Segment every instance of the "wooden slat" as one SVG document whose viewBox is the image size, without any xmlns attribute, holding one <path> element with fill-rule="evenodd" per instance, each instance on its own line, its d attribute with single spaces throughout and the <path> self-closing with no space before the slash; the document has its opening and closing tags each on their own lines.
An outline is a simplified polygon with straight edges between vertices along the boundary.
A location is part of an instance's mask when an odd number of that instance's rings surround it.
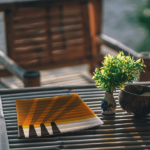
<svg viewBox="0 0 150 150">
<path fill-rule="evenodd" d="M 83 35 L 83 31 L 78 31 L 76 32 L 72 32 L 61 34 L 55 34 L 51 36 L 51 40 L 59 40 L 63 38 L 63 37 L 68 38 L 72 37 L 70 38 L 74 37 L 78 37 Z"/>
<path fill-rule="evenodd" d="M 102 9 L 103 5 L 103 1 L 101 0 L 90 0 L 90 1 L 93 5 L 94 9 L 95 21 L 96 22 L 95 25 L 96 35 L 98 35 L 99 36 L 102 32 L 102 20 L 103 12 L 102 11 L 103 7 Z"/>
<path fill-rule="evenodd" d="M 65 40 L 67 40 L 63 42 L 66 42 L 70 40 L 75 40 L 82 39 L 84 37 L 81 35 L 76 35 L 78 34 L 74 35 L 76 34 L 71 35 L 70 33 L 70 37 L 64 36 L 63 35 L 66 35 L 64 34 L 61 36 L 59 35 L 54 37 L 58 37 L 54 39 L 50 39 L 52 40 L 52 43 L 61 42 L 63 41 L 61 40 L 65 37 Z"/>
<path fill-rule="evenodd" d="M 90 22 L 91 26 L 90 24 L 91 28 L 91 34 L 93 37 L 92 36 L 93 40 L 92 38 L 93 42 L 93 53 L 99 53 L 99 51 L 101 44 L 99 40 L 99 37 L 102 32 L 102 9 L 103 3 L 102 5 L 102 0 L 90 0 L 91 4 L 91 6 L 89 8 L 92 10 L 88 10 L 91 12 L 89 12 L 91 17 L 92 17 Z M 94 25 L 92 22 L 91 23 L 93 17 L 93 21 L 94 22 L 96 23 Z M 91 8 L 93 7 L 93 11 Z M 94 26 L 94 30 L 93 28 L 92 26 Z"/>
<path fill-rule="evenodd" d="M 67 31 L 70 30 L 68 31 L 72 31 L 76 30 L 74 31 L 79 30 L 83 28 L 82 24 L 75 24 L 77 25 L 63 26 L 52 28 L 50 28 L 51 33 L 52 32 L 56 32 Z"/>
<path fill-rule="evenodd" d="M 31 30 L 42 29 L 43 27 L 44 25 L 45 27 L 45 22 L 36 22 L 38 23 L 34 23 L 30 24 L 30 27 L 28 24 L 18 25 L 14 25 L 14 30 L 18 31 L 22 30 L 21 31 L 24 29 L 25 30 L 29 30 L 27 29 Z"/>
<path fill-rule="evenodd" d="M 59 49 L 63 47 L 65 43 L 66 47 L 68 45 L 75 45 L 82 44 L 84 40 L 83 38 L 79 38 L 81 39 L 76 39 L 70 40 L 63 42 L 58 42 L 52 43 L 52 48 Z"/>
<path fill-rule="evenodd" d="M 77 79 L 78 78 L 82 79 L 82 78 L 81 74 L 82 76 L 82 71 L 78 72 L 77 72 L 71 71 L 73 72 L 66 72 L 69 74 L 64 74 L 64 75 L 60 73 L 59 75 L 54 74 L 56 75 L 43 75 L 41 79 L 43 85 L 48 84 L 53 84 L 53 86 L 55 82 L 55 84 L 58 83 L 59 85 L 59 82 L 65 82 L 62 84 L 66 84 L 64 83 L 68 81 L 66 80 L 69 80 L 69 82 L 73 79 Z"/>
<path fill-rule="evenodd" d="M 95 29 L 96 25 L 96 19 L 94 9 L 93 3 L 89 3 L 88 5 L 89 17 L 90 33 L 92 48 L 92 53 L 94 56 L 97 52 L 96 41 L 96 27 Z"/>
<path fill-rule="evenodd" d="M 142 146 L 140 145 L 142 144 L 144 145 L 149 144 L 150 140 L 144 140 L 140 141 L 141 140 L 137 141 L 127 141 L 119 142 L 121 141 L 116 142 L 118 141 L 114 142 L 104 142 L 100 143 L 100 141 L 91 143 L 77 144 L 72 144 L 68 145 L 70 144 L 67 145 L 66 143 L 65 147 L 64 145 L 65 149 L 74 149 L 76 148 L 77 149 L 85 147 L 83 148 L 101 147 L 99 148 L 104 149 L 104 147 L 108 147 L 106 148 L 116 146 L 120 146 L 122 147 L 119 147 L 119 149 L 122 148 L 126 148 L 126 146 L 128 146 L 127 148 L 128 150 L 129 146 L 133 146 L 135 145 L 137 149 L 138 146 L 137 145 L 141 146 L 140 147 L 138 148 L 143 148 L 141 147 L 145 148 L 147 146 Z M 121 145 L 125 145 L 123 146 Z"/>
<path fill-rule="evenodd" d="M 15 32 L 15 38 L 16 36 L 19 40 L 20 37 L 20 39 L 25 38 L 35 37 L 40 35 L 46 33 L 45 29 L 40 29 L 42 30 L 38 29 L 40 30 L 29 30 L 26 32 Z"/>
<path fill-rule="evenodd" d="M 56 25 L 59 19 L 60 21 L 58 22 L 69 22 L 67 21 L 74 19 L 72 18 L 76 19 L 73 21 L 76 21 L 78 17 L 79 19 L 81 17 L 81 13 L 72 14 L 71 12 L 69 13 L 67 14 L 69 15 L 63 15 L 61 11 L 60 14 L 59 14 L 56 16 L 54 16 L 50 15 L 50 20 L 51 18 L 53 25 L 55 23 Z M 59 17 L 62 16 L 62 18 Z"/>
<path fill-rule="evenodd" d="M 82 61 L 81 58 L 83 58 L 84 54 L 84 51 L 80 49 L 78 50 L 77 48 L 76 50 L 72 51 L 74 50 L 68 51 L 66 52 L 65 50 L 64 53 L 53 53 L 56 55 L 53 55 L 53 61 L 59 64 L 59 62 L 60 64 L 62 60 L 64 64 L 66 60 L 68 63 L 68 61 L 76 58 L 77 59 L 81 61 Z M 19 59 L 19 58 L 15 61 L 18 63 L 22 65 L 26 65 L 26 66 L 30 64 L 34 64 L 33 63 L 35 64 L 39 62 L 40 60 L 40 58 L 38 59 L 35 58 L 35 60 L 34 58 L 32 62 L 32 58 L 27 58 L 23 60 L 24 59 Z M 43 60 L 45 59 L 44 57 Z"/>
<path fill-rule="evenodd" d="M 70 13 L 72 12 L 68 13 L 68 15 L 62 15 L 63 19 L 64 20 L 68 20 L 74 18 L 75 19 L 80 17 L 81 15 L 81 13 L 73 14 Z"/>
<path fill-rule="evenodd" d="M 63 6 L 63 11 L 61 13 L 62 16 L 69 16 L 76 15 L 80 14 L 80 10 L 79 6 L 75 5 L 76 6 L 70 5 L 63 5 L 62 8 Z M 59 5 L 54 5 L 53 8 L 51 6 L 50 12 L 51 13 L 49 13 L 51 17 L 55 17 L 59 15 L 60 14 L 60 10 Z"/>
<path fill-rule="evenodd" d="M 84 45 L 80 44 L 82 45 L 75 45 L 77 46 L 72 45 L 68 46 L 68 44 L 64 50 L 63 47 L 59 47 L 62 49 L 56 49 L 52 51 L 52 55 L 53 53 L 54 55 L 66 53 L 70 51 L 74 51 L 78 50 L 83 51 L 84 47 Z"/>
<path fill-rule="evenodd" d="M 21 66 L 26 67 L 29 69 L 31 66 L 32 70 L 35 68 L 36 65 L 39 69 L 39 67 L 41 64 L 45 65 L 46 63 L 50 61 L 48 57 L 48 59 L 44 57 L 42 58 L 43 57 L 39 58 L 36 58 L 32 59 L 34 58 L 28 59 L 30 58 L 22 60 L 17 60 L 15 61 L 21 65 Z"/>
<path fill-rule="evenodd" d="M 77 4 L 79 3 L 76 4 L 72 5 L 74 4 L 70 5 L 71 4 L 65 5 L 64 3 L 63 9 L 63 13 L 66 14 L 70 14 L 70 12 L 79 12 L 80 10 L 80 6 Z"/>
<path fill-rule="evenodd" d="M 65 31 L 63 33 L 60 31 L 55 32 L 51 32 L 51 37 L 55 37 L 59 35 L 60 35 L 59 39 L 60 37 L 61 39 L 65 37 L 66 38 L 71 37 L 69 36 L 73 33 L 79 33 L 79 32 L 83 34 L 83 30 L 81 29 L 75 29 L 71 30 Z M 64 37 L 62 37 L 62 36 L 63 36 Z"/>
<path fill-rule="evenodd" d="M 51 38 L 51 35 L 49 29 L 51 21 L 50 18 L 49 14 L 50 10 L 49 6 L 50 4 L 49 2 L 48 5 L 47 3 L 45 7 L 46 11 L 45 9 L 46 13 L 46 19 L 47 17 L 46 27 L 46 31 L 47 35 L 46 36 L 47 50 L 47 55 L 43 60 L 45 61 L 40 60 L 43 62 L 48 62 L 52 61 L 53 58 L 52 57 L 51 50 L 52 52 L 52 42 L 50 36 Z"/>
<path fill-rule="evenodd" d="M 55 26 L 54 27 L 56 26 L 54 25 L 60 24 L 61 21 L 64 25 L 68 25 L 68 23 L 77 23 L 82 21 L 82 18 L 79 16 L 78 16 L 74 18 L 65 19 L 63 18 L 62 20 L 58 18 L 54 17 L 55 18 L 50 18 L 51 20 L 51 27 Z"/>
<path fill-rule="evenodd" d="M 81 3 L 80 5 L 82 13 L 82 18 L 85 20 L 81 23 L 83 24 L 83 28 L 84 40 L 84 46 L 85 56 L 87 57 L 91 56 L 91 41 L 89 29 L 89 21 L 88 10 L 87 6 L 88 4 L 84 2 L 85 3 Z"/>
<path fill-rule="evenodd" d="M 53 55 L 53 60 L 58 63 L 60 62 L 58 61 L 65 61 L 63 62 L 70 60 L 75 59 L 75 58 L 79 60 L 84 57 L 84 51 L 82 50 L 83 51 L 76 49 L 76 51 L 72 51 L 65 53 L 64 53 L 60 55 Z"/>
<path fill-rule="evenodd" d="M 61 27 L 59 28 L 67 26 L 69 27 L 69 26 L 81 24 L 83 22 L 79 19 L 76 18 L 71 20 L 69 19 L 65 19 L 68 21 L 63 20 L 61 21 L 57 20 L 55 21 L 59 23 L 55 24 L 57 23 L 54 24 L 52 24 L 51 23 L 50 28 L 57 28 Z M 70 21 L 69 22 L 69 20 L 70 20 Z M 74 21 L 73 22 L 73 20 L 74 20 Z"/>
<path fill-rule="evenodd" d="M 47 56 L 47 53 L 43 51 L 39 52 L 26 52 L 16 53 L 17 60 L 23 60 L 23 59 L 27 61 L 28 61 L 28 59 L 40 58 L 43 57 Z"/>
<path fill-rule="evenodd" d="M 145 72 L 141 72 L 140 77 L 140 81 L 150 81 L 150 60 L 148 59 L 144 59 L 144 64 L 147 66 L 144 68 Z"/>
<path fill-rule="evenodd" d="M 20 32 L 30 32 L 30 30 L 41 30 L 46 29 L 46 24 L 44 23 L 36 23 L 31 25 L 30 23 L 30 26 L 25 25 L 19 26 L 14 26 L 14 32 L 17 34 L 15 35 L 20 34 Z"/>
<path fill-rule="evenodd" d="M 19 61 L 21 60 L 16 60 L 17 63 L 24 66 L 34 65 L 39 64 L 38 62 L 40 61 L 37 59 L 29 59 L 27 60 L 23 60 Z"/>
<path fill-rule="evenodd" d="M 44 16 L 41 17 L 36 19 L 30 19 L 26 20 L 28 19 L 22 20 L 14 21 L 14 25 L 17 26 L 26 25 L 26 23 L 29 27 L 31 23 L 32 26 L 32 24 L 37 23 L 45 23 L 46 21 L 46 17 L 42 17 Z"/>
<path fill-rule="evenodd" d="M 87 59 L 83 58 L 81 59 L 83 60 L 78 61 L 80 60 L 76 59 L 72 61 L 73 60 L 69 61 L 71 60 L 61 63 L 63 62 L 48 63 L 50 62 L 41 64 L 36 65 L 38 64 L 32 65 L 27 66 L 25 65 L 20 65 L 25 69 L 30 70 L 34 70 L 32 69 L 37 70 L 52 69 L 54 69 L 64 67 L 74 66 L 88 63 Z"/>
<path fill-rule="evenodd" d="M 74 36 L 70 37 L 62 36 L 62 38 L 60 39 L 52 40 L 52 47 L 56 47 L 56 46 L 63 45 L 63 43 L 66 45 L 70 45 L 68 44 L 72 42 L 70 41 L 75 41 L 72 43 L 78 43 L 76 44 L 81 43 L 83 43 L 84 39 L 83 36 Z M 65 40 L 62 39 L 65 38 Z M 61 43 L 62 43 L 62 44 L 61 45 Z M 57 45 L 57 44 L 58 44 L 59 45 Z"/>
<path fill-rule="evenodd" d="M 33 59 L 40 59 L 44 57 L 46 60 L 47 55 L 48 57 L 47 50 L 48 49 L 36 49 L 38 50 L 28 51 L 20 52 L 16 52 L 17 59 L 15 60 L 20 61 L 24 61 L 22 60 L 26 61 L 29 61 Z"/>
<path fill-rule="evenodd" d="M 29 38 L 25 39 L 15 40 L 14 43 L 16 45 L 24 43 L 33 43 L 46 40 L 46 37 L 42 36 L 44 37 L 39 36 L 41 37 Z"/>
<path fill-rule="evenodd" d="M 40 63 L 43 64 L 49 63 L 53 62 L 53 57 L 49 57 L 50 56 L 46 55 L 47 57 L 41 57 L 39 60 L 39 65 Z"/>
<path fill-rule="evenodd" d="M 38 12 L 39 9 L 41 9 L 40 5 L 41 7 L 41 3 L 35 2 L 37 3 L 30 3 L 30 5 L 28 5 L 28 3 L 24 4 L 26 3 L 22 4 L 19 5 L 18 3 L 18 7 L 17 10 L 19 13 L 23 13 L 32 12 L 30 13 L 34 12 Z"/>
<path fill-rule="evenodd" d="M 43 44 L 46 44 L 46 40 L 42 40 L 40 41 L 35 41 L 28 43 L 24 43 L 16 44 L 14 45 L 14 49 L 18 49 L 22 47 L 35 46 Z"/>
<path fill-rule="evenodd" d="M 42 44 L 40 45 L 30 46 L 26 47 L 28 46 L 24 47 L 16 48 L 15 51 L 30 51 L 35 50 L 33 51 L 37 50 L 41 49 L 41 50 L 46 48 L 48 46 L 46 44 Z"/>
<path fill-rule="evenodd" d="M 22 35 L 14 36 L 14 40 L 15 42 L 19 40 L 19 41 L 22 40 L 26 40 L 34 38 L 32 39 L 37 38 L 42 37 L 40 38 L 45 37 L 46 37 L 47 33 L 46 35 L 46 30 L 45 32 L 37 34 L 29 35 Z"/>
<path fill-rule="evenodd" d="M 50 60 L 49 56 L 48 58 L 47 55 L 48 57 L 47 51 L 45 48 L 45 52 L 41 51 L 41 52 L 32 53 L 32 52 L 28 54 L 27 52 L 25 55 L 24 55 L 20 53 L 21 54 L 17 54 L 18 58 L 17 57 L 16 62 L 20 64 L 21 65 L 27 66 L 31 64 L 33 65 L 34 63 L 34 65 L 37 64 L 37 65 L 41 63 L 41 64 L 44 63 L 51 61 Z"/>
<path fill-rule="evenodd" d="M 13 20 L 14 10 L 15 8 L 14 7 L 10 10 L 5 11 L 5 15 L 6 27 L 6 31 L 7 45 L 8 56 L 13 59 L 15 59 L 15 53 L 13 52 L 14 48 L 14 44 L 12 39 L 13 39 L 14 34 L 13 27 L 14 25 Z"/>
<path fill-rule="evenodd" d="M 76 49 L 77 50 L 72 51 L 72 49 L 69 53 L 69 51 L 62 53 L 57 53 L 59 54 L 55 53 L 56 54 L 58 55 L 53 55 L 53 61 L 57 64 L 61 64 L 62 60 L 64 65 L 66 61 L 67 62 L 71 60 L 76 58 L 77 60 L 82 62 L 82 59 L 84 55 L 84 51 Z M 17 63 L 24 66 L 30 66 L 28 65 L 33 64 L 31 65 L 39 63 L 39 61 L 41 61 L 44 62 L 45 60 L 44 56 L 43 58 L 43 61 L 42 60 L 42 59 L 33 59 L 33 60 L 29 58 L 27 58 L 24 60 L 20 59 L 22 60 L 16 60 Z M 49 66 L 56 66 L 53 64 L 49 64 Z"/>
<path fill-rule="evenodd" d="M 44 9 L 43 10 L 39 9 L 38 11 L 33 11 L 32 9 L 32 12 L 27 12 L 29 11 L 22 13 L 24 12 L 20 12 L 16 13 L 15 17 L 12 19 L 15 21 L 24 20 L 25 19 L 29 19 L 34 18 L 32 19 L 39 18 L 40 18 L 44 16 L 45 18 L 46 14 L 46 13 Z"/>
</svg>

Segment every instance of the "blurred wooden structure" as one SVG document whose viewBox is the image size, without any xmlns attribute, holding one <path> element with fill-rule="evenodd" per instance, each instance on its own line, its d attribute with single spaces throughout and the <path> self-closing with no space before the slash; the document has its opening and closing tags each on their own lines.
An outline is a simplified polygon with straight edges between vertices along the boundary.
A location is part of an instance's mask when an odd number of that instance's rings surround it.
<svg viewBox="0 0 150 150">
<path fill-rule="evenodd" d="M 145 72 L 146 73 L 142 72 L 140 76 L 140 81 L 150 81 L 150 52 L 144 52 L 141 54 L 145 55 L 143 57 L 144 62 L 146 66 L 146 68 L 144 68 Z"/>
<path fill-rule="evenodd" d="M 11 73 L 17 77 L 23 82 L 25 87 L 31 87 L 40 86 L 40 76 L 39 71 L 26 71 L 19 66 L 11 59 L 7 56 L 0 50 L 0 64 L 4 65 L 2 66 L 4 67 Z M 7 86 L 11 88 L 13 87 L 11 86 Z M 0 82 L 2 83 L 1 80 Z"/>
<path fill-rule="evenodd" d="M 8 57 L 15 61 L 21 67 L 26 70 L 46 70 L 69 66 L 74 66 L 84 64 L 89 64 L 90 68 L 89 67 L 90 73 L 94 71 L 95 67 L 100 67 L 104 55 L 113 52 L 124 51 L 125 55 L 129 53 L 136 59 L 140 57 L 145 60 L 147 66 L 149 66 L 150 57 L 144 56 L 138 53 L 119 42 L 105 35 L 102 35 L 102 0 L 78 0 L 74 1 L 64 0 L 9 0 L 9 2 L 5 1 L 6 2 L 0 2 L 0 11 L 3 11 L 5 15 L 6 35 L 7 39 L 7 49 Z M 150 80 L 150 75 L 148 67 L 146 69 L 146 74 L 141 73 L 140 81 L 145 81 Z M 9 69 L 5 70 L 0 69 L 0 77 L 11 75 L 7 70 L 10 70 Z M 109 48 L 110 52 L 106 52 Z"/>
<path fill-rule="evenodd" d="M 92 69 L 95 60 L 96 61 L 101 62 L 103 58 L 99 53 L 100 47 L 100 43 L 95 38 L 101 34 L 102 16 L 102 0 L 77 0 L 73 1 L 65 0 L 42 0 L 28 1 L 22 0 L 24 1 L 19 2 L 4 4 L 0 4 L 0 11 L 5 11 L 5 18 L 6 30 L 7 44 L 8 56 L 12 59 L 19 65 L 25 69 L 28 70 L 34 69 L 39 70 L 55 68 L 67 66 L 77 65 L 86 63 L 90 64 Z"/>
<path fill-rule="evenodd" d="M 90 74 L 88 70 L 89 70 L 89 66 L 87 65 L 80 65 L 78 66 L 66 67 L 55 69 L 45 70 L 41 70 L 40 72 L 40 86 L 43 87 L 63 86 L 74 85 L 85 85 L 93 83 L 94 85 L 94 80 L 92 79 L 92 75 Z M 20 79 L 15 76 L 11 76 L 7 77 L 1 77 L 0 79 L 0 83 L 4 84 L 4 86 L 1 86 L 0 84 L 0 88 L 4 88 L 17 89 L 24 88 L 24 84 L 23 83 Z M 32 88 L 33 83 L 31 86 L 29 81 L 29 87 L 30 85 Z M 34 84 L 36 87 L 37 85 L 36 83 L 36 85 Z M 35 79 L 36 81 L 36 78 Z"/>
</svg>

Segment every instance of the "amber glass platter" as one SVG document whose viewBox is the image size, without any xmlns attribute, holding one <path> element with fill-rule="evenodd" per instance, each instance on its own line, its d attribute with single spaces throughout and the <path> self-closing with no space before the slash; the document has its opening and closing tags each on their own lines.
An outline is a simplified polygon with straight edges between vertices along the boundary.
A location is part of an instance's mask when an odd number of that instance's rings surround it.
<svg viewBox="0 0 150 150">
<path fill-rule="evenodd" d="M 78 95 L 79 94 L 71 94 L 73 95 L 69 95 L 54 97 L 44 98 L 28 99 L 24 99 L 16 100 L 17 115 L 18 123 L 18 133 L 20 138 L 25 138 L 41 136 L 47 135 L 51 135 L 63 133 L 71 131 L 79 130 L 89 128 L 100 125 L 103 123 L 95 114 Z"/>
</svg>

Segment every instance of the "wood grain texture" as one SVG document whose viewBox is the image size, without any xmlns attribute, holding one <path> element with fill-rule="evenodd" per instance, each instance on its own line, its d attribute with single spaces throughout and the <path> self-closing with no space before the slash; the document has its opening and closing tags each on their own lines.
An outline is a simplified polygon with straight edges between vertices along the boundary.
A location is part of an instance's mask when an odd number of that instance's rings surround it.
<svg viewBox="0 0 150 150">
<path fill-rule="evenodd" d="M 61 149 L 58 147 L 69 150 L 75 149 L 78 150 L 111 150 L 109 149 L 116 150 L 128 150 L 126 149 L 137 150 L 141 149 L 145 150 L 150 149 L 150 139 L 149 141 L 150 135 L 150 114 L 149 114 L 143 118 L 135 118 L 134 115 L 130 114 L 126 112 L 121 108 L 119 104 L 118 97 L 120 90 L 119 88 L 115 93 L 114 91 L 114 97 L 116 101 L 117 107 L 116 115 L 113 117 L 102 117 L 101 112 L 100 104 L 104 96 L 105 91 L 97 89 L 94 85 L 60 86 L 58 87 L 37 88 L 31 89 L 22 89 L 14 90 L 0 91 L 2 95 L 2 101 L 4 109 L 4 113 L 7 125 L 7 132 L 9 139 L 10 145 L 9 143 L 11 149 L 18 149 L 22 146 L 24 150 L 29 149 L 44 149 L 42 150 L 50 149 L 54 150 L 55 149 Z M 82 99 L 94 112 L 104 123 L 103 125 L 88 129 L 59 135 L 60 136 L 51 137 L 51 136 L 43 138 L 38 138 L 22 140 L 18 139 L 17 132 L 17 119 L 14 101 L 17 99 L 29 98 L 28 99 L 37 97 L 46 97 L 54 95 L 63 95 L 66 93 L 71 94 L 78 93 Z M 50 80 L 52 82 L 54 78 Z M 143 82 L 139 84 L 144 84 Z"/>
<path fill-rule="evenodd" d="M 80 4 L 82 17 L 84 18 L 84 21 L 82 23 L 84 28 L 83 32 L 84 38 L 84 45 L 85 57 L 90 58 L 92 55 L 92 47 L 91 43 L 90 30 L 89 19 L 88 8 L 88 4 L 87 2 L 83 2 Z"/>
<path fill-rule="evenodd" d="M 140 81 L 150 81 L 150 60 L 148 59 L 144 59 L 144 63 L 146 66 L 145 68 L 144 66 L 145 73 L 143 72 L 141 72 L 140 77 Z"/>
<path fill-rule="evenodd" d="M 101 1 L 95 0 L 91 1 L 92 6 L 89 13 L 88 9 L 88 5 L 89 1 L 85 0 L 69 1 L 45 1 L 30 2 L 22 3 L 16 3 L 10 6 L 9 10 L 5 11 L 8 50 L 9 56 L 15 60 L 19 65 L 26 66 L 32 66 L 34 69 L 34 66 L 43 65 L 46 63 L 56 64 L 61 63 L 60 66 L 63 64 L 64 67 L 66 63 L 63 60 L 59 55 L 65 53 L 64 59 L 68 59 L 69 64 L 77 62 L 88 62 L 89 64 L 94 63 L 92 57 L 92 46 L 93 48 L 93 52 L 99 52 L 99 47 L 95 40 L 95 35 L 100 33 L 99 26 L 101 22 L 97 13 L 101 12 Z M 37 58 L 44 50 L 45 54 Z M 79 46 L 81 51 L 75 53 L 75 49 L 79 50 Z M 19 54 L 24 51 L 23 55 Z M 33 53 L 29 51 L 35 51 Z M 72 56 L 70 55 L 72 50 Z M 33 60 L 29 59 L 33 57 Z M 32 56 L 29 55 L 32 53 Z M 58 58 L 55 57 L 58 55 Z M 90 32 L 92 33 L 90 36 Z M 91 39 L 91 35 L 93 36 Z"/>
<path fill-rule="evenodd" d="M 15 53 L 13 52 L 14 50 L 14 41 L 11 39 L 13 39 L 14 31 L 13 27 L 14 27 L 13 19 L 15 7 L 14 5 L 13 7 L 10 8 L 12 9 L 9 9 L 5 10 L 5 14 L 4 12 L 5 16 L 5 20 L 6 30 L 6 34 L 7 46 L 8 56 L 13 59 L 15 59 Z"/>
<path fill-rule="evenodd" d="M 90 33 L 92 48 L 92 53 L 94 56 L 97 52 L 96 43 L 95 36 L 96 38 L 96 18 L 95 14 L 94 7 L 93 3 L 89 3 L 88 5 L 89 19 Z"/>
</svg>

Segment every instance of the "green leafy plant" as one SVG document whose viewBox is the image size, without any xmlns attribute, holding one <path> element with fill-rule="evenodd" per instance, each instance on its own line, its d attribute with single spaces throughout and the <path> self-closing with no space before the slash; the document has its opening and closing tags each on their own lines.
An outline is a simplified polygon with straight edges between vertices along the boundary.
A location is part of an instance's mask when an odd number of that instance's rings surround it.
<svg viewBox="0 0 150 150">
<path fill-rule="evenodd" d="M 106 54 L 104 61 L 102 62 L 103 66 L 100 69 L 96 68 L 94 74 L 93 79 L 95 79 L 96 84 L 97 88 L 101 88 L 105 89 L 106 92 L 111 92 L 117 88 L 121 87 L 122 88 L 124 89 L 124 86 L 125 82 L 131 82 L 132 84 L 133 80 L 134 80 L 139 77 L 141 71 L 145 72 L 142 67 L 146 67 L 143 60 L 139 59 L 136 62 L 132 57 L 131 59 L 130 54 L 127 56 L 125 56 L 123 52 L 119 52 L 115 58 L 112 56 L 108 54 L 108 57 Z"/>
</svg>

